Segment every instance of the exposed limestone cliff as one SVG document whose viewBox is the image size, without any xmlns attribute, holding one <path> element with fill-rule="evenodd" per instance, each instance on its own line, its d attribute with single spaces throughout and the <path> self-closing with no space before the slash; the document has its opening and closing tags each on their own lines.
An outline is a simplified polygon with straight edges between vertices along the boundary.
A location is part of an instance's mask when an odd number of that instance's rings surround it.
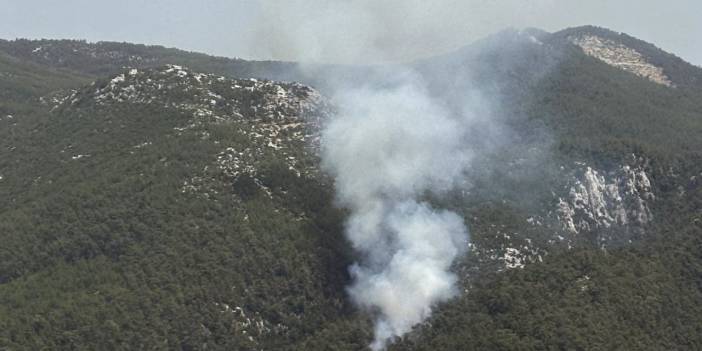
<svg viewBox="0 0 702 351">
<path fill-rule="evenodd" d="M 651 183 L 643 165 L 635 166 L 624 165 L 615 171 L 607 173 L 587 167 L 572 185 L 566 198 L 559 198 L 557 213 L 565 231 L 575 234 L 592 231 L 598 229 L 605 229 L 615 226 L 627 226 L 633 229 L 640 229 L 652 220 L 652 216 L 649 206 L 649 202 L 654 200 L 655 196 L 652 192 Z"/>
<path fill-rule="evenodd" d="M 592 35 L 583 35 L 581 36 L 572 36 L 568 38 L 572 43 L 578 46 L 588 55 L 601 60 L 610 65 L 646 78 L 656 83 L 671 87 L 673 84 L 663 71 L 663 69 L 648 62 L 642 54 L 633 49 L 611 40 Z"/>
</svg>

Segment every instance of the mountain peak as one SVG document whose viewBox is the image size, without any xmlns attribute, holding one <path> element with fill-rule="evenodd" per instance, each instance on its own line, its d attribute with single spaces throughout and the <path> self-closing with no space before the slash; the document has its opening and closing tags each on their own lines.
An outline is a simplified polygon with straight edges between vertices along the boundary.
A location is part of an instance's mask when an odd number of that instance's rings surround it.
<svg viewBox="0 0 702 351">
<path fill-rule="evenodd" d="M 634 74 L 648 79 L 656 83 L 671 87 L 675 87 L 669 77 L 664 73 L 663 68 L 652 64 L 640 52 L 617 41 L 591 34 L 581 34 L 567 37 L 570 42 L 580 47 L 585 54 L 596 58 L 610 65 Z"/>
<path fill-rule="evenodd" d="M 613 31 L 609 29 L 589 25 L 578 27 L 570 28 L 554 33 L 555 37 L 564 39 L 568 42 L 577 46 L 587 55 L 598 59 L 607 64 L 668 87 L 685 87 L 699 89 L 702 85 L 702 70 L 676 56 L 661 49 L 650 43 L 631 36 L 625 33 Z"/>
</svg>

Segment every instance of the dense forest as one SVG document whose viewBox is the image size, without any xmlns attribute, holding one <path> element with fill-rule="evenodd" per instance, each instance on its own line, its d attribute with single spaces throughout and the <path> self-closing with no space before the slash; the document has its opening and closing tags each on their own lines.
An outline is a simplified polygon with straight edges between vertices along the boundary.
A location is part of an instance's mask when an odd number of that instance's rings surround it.
<svg viewBox="0 0 702 351">
<path fill-rule="evenodd" d="M 322 103 L 308 110 L 274 99 L 281 90 L 301 105 L 314 100 L 313 90 L 296 84 L 251 80 L 246 78 L 298 79 L 296 64 L 234 60 L 157 47 L 118 43 L 19 40 L 0 43 L 0 350 L 132 350 L 364 350 L 373 337 L 371 314 L 353 307 L 344 291 L 350 280 L 347 268 L 356 255 L 342 235 L 346 212 L 335 205 L 332 182 L 319 170 L 313 144 L 317 121 L 330 111 Z M 436 308 L 431 319 L 391 346 L 390 350 L 612 350 L 702 349 L 702 91 L 699 84 L 702 70 L 635 38 L 588 26 L 551 34 L 534 30 L 527 33 L 541 42 L 537 45 L 521 32 L 506 31 L 448 55 L 414 63 L 417 70 L 428 77 L 430 89 L 459 89 L 463 86 L 440 74 L 470 67 L 473 82 L 501 108 L 494 114 L 510 128 L 512 143 L 483 155 L 468 196 L 458 191 L 436 201 L 462 214 L 469 227 L 474 247 L 454 269 L 461 277 L 462 295 Z M 607 229 L 608 238 L 621 238 L 602 244 L 600 228 L 569 235 L 554 213 L 559 198 L 565 197 L 579 163 L 608 172 L 624 165 L 639 166 L 651 178 L 652 220 L 637 232 L 617 225 Z M 620 40 L 663 68 L 677 87 L 665 87 L 587 56 L 566 38 L 584 32 Z M 532 253 L 516 269 L 495 258 L 528 244 Z M 324 66 L 319 72 L 342 77 L 372 74 L 369 68 Z M 535 217 L 542 225 L 528 224 Z"/>
</svg>

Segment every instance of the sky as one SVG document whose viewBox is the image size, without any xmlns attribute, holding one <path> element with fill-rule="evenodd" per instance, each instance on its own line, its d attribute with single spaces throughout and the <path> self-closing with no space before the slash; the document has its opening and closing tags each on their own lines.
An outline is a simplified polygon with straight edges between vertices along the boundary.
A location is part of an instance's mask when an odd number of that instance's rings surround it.
<svg viewBox="0 0 702 351">
<path fill-rule="evenodd" d="M 356 63 L 407 60 L 447 52 L 505 28 L 535 27 L 550 31 L 587 24 L 593 24 L 629 34 L 652 43 L 694 64 L 702 66 L 702 1 L 694 0 L 470 0 L 209 0 L 196 1 L 176 0 L 125 0 L 117 1 L 95 0 L 0 0 L 0 38 L 64 38 L 129 42 L 161 45 L 229 57 Z"/>
</svg>

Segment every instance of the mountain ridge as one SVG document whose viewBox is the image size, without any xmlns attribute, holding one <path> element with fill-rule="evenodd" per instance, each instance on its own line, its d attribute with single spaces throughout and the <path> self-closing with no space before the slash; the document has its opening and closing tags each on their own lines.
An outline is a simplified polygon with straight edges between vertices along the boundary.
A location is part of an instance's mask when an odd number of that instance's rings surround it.
<svg viewBox="0 0 702 351">
<path fill-rule="evenodd" d="M 172 62 L 142 68 L 84 61 L 87 77 L 54 65 L 8 61 L 6 73 L 29 71 L 24 81 L 0 75 L 8 99 L 0 102 L 0 280 L 0 348 L 15 349 L 204 349 L 363 350 L 372 337 L 370 315 L 351 306 L 344 290 L 350 280 L 347 268 L 356 255 L 342 236 L 345 212 L 335 207 L 332 183 L 318 168 L 318 131 L 327 115 L 335 112 L 324 92 L 302 84 L 234 76 L 261 69 L 262 75 L 294 77 L 298 72 L 253 66 L 237 71 L 213 58 L 187 68 Z M 500 108 L 493 113 L 508 127 L 511 143 L 480 155 L 470 176 L 474 184 L 450 193 L 446 199 L 427 199 L 458 212 L 472 229 L 469 253 L 456 267 L 463 295 L 436 308 L 433 317 L 389 349 L 393 350 L 518 349 L 570 348 L 693 349 L 702 344 L 700 300 L 702 196 L 700 93 L 673 79 L 678 89 L 660 85 L 587 55 L 564 35 L 511 31 L 446 60 L 469 74 Z M 465 98 L 463 85 L 449 75 L 437 75 L 428 88 L 456 91 L 444 101 L 449 107 Z M 374 73 L 327 66 L 323 73 L 343 77 Z M 415 66 L 426 77 L 448 63 L 423 61 Z M 636 222 L 643 214 L 646 220 L 629 229 L 624 222 Z M 570 212 L 575 233 L 562 216 Z"/>
<path fill-rule="evenodd" d="M 259 78 L 277 80 L 304 80 L 304 73 L 297 70 L 300 63 L 269 60 L 258 61 L 224 57 L 160 46 L 105 41 L 89 42 L 82 40 L 38 39 L 22 39 L 8 40 L 0 39 L 0 50 L 21 59 L 84 73 L 102 75 L 116 73 L 124 67 L 145 68 L 168 64 L 177 64 L 190 67 L 195 70 L 230 76 Z M 596 35 L 621 43 L 626 46 L 638 50 L 656 66 L 672 73 L 674 78 L 679 85 L 699 88 L 702 83 L 702 68 L 693 65 L 674 55 L 664 51 L 652 44 L 636 38 L 604 28 L 593 26 L 581 26 L 566 29 L 551 33 L 535 28 L 529 28 L 521 30 L 510 29 L 502 32 L 524 34 L 533 43 L 545 41 L 555 42 L 565 40 L 570 36 L 586 34 Z M 319 71 L 326 74 L 330 71 L 349 69 L 354 70 L 354 65 L 316 64 L 306 64 L 312 72 Z M 470 49 L 471 44 L 440 56 L 449 56 Z M 363 73 L 365 67 L 361 64 L 358 68 Z M 431 57 L 418 62 L 435 59 Z M 85 65 L 85 60 L 93 62 Z M 51 55 L 57 56 L 53 60 Z"/>
</svg>

